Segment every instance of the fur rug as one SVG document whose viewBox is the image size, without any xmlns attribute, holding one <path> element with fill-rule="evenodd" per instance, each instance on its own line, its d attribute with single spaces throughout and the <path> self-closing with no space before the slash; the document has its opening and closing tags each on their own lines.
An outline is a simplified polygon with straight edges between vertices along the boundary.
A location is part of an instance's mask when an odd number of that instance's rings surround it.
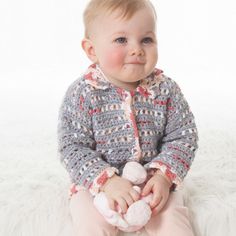
<svg viewBox="0 0 236 236">
<path fill-rule="evenodd" d="M 11 139 L 5 139 L 1 140 L 2 146 L 5 151 L 1 150 L 0 165 L 1 172 L 0 181 L 0 235 L 3 236 L 43 236 L 74 236 L 72 229 L 70 216 L 68 210 L 68 191 L 70 183 L 67 174 L 57 159 L 55 137 L 51 136 L 44 129 L 39 133 L 26 132 L 22 130 L 25 138 Z M 223 235 L 232 236 L 236 234 L 236 162 L 235 155 L 236 151 L 234 138 L 223 131 L 209 130 L 207 132 L 200 130 L 200 148 L 191 170 L 185 181 L 185 186 L 184 191 L 186 203 L 190 208 L 193 225 L 197 236 L 221 236 Z M 18 144 L 11 148 L 14 143 Z"/>
</svg>

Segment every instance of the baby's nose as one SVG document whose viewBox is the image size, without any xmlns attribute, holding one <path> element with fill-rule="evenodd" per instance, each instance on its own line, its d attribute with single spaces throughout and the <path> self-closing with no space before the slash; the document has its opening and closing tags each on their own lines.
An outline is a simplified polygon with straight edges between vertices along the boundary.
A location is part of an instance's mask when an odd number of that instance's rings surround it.
<svg viewBox="0 0 236 236">
<path fill-rule="evenodd" d="M 144 51 L 141 46 L 137 45 L 135 45 L 131 47 L 129 53 L 131 56 L 143 56 L 144 55 Z"/>
</svg>

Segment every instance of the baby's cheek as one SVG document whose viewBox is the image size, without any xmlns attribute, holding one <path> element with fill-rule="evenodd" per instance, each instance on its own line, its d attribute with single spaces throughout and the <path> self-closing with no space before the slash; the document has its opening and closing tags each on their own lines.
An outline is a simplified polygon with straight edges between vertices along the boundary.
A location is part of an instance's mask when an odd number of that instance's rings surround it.
<svg viewBox="0 0 236 236">
<path fill-rule="evenodd" d="M 106 53 L 106 62 L 107 66 L 112 67 L 118 67 L 122 65 L 124 61 L 124 52 L 122 50 L 118 49 L 111 49 L 113 50 L 108 50 Z"/>
</svg>

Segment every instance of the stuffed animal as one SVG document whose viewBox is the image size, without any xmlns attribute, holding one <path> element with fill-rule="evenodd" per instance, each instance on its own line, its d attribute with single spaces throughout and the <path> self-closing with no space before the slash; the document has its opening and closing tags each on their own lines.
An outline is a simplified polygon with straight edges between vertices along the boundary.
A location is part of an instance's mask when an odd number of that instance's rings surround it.
<svg viewBox="0 0 236 236">
<path fill-rule="evenodd" d="M 152 194 L 147 195 L 149 196 L 144 197 L 130 205 L 126 213 L 122 214 L 120 208 L 116 211 L 110 209 L 109 206 L 108 201 L 104 192 L 100 192 L 95 196 L 94 201 L 94 205 L 103 216 L 108 223 L 117 227 L 121 230 L 125 232 L 132 232 L 140 230 L 149 220 L 151 217 L 152 212 L 149 204 L 152 198 Z M 134 184 L 133 188 L 140 193 L 141 191 L 140 185 L 147 179 L 147 173 L 145 169 L 142 165 L 137 162 L 128 162 L 125 166 L 123 170 L 122 177 L 127 179 Z"/>
</svg>

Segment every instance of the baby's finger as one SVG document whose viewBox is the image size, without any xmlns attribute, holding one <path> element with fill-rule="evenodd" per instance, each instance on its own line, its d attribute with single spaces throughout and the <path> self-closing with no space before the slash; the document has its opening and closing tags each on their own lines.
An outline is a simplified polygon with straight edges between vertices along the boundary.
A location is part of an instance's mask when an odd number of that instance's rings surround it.
<svg viewBox="0 0 236 236">
<path fill-rule="evenodd" d="M 116 210 L 115 207 L 115 201 L 113 199 L 109 198 L 108 197 L 108 202 L 110 209 L 115 211 Z"/>
<path fill-rule="evenodd" d="M 129 207 L 132 203 L 133 204 L 134 201 L 131 195 L 129 194 L 128 194 L 124 197 L 127 204 Z"/>
<path fill-rule="evenodd" d="M 116 200 L 118 204 L 121 209 L 122 213 L 126 213 L 128 206 L 127 208 L 127 204 L 125 200 L 126 199 L 120 198 Z"/>
<path fill-rule="evenodd" d="M 152 214 L 155 215 L 159 213 L 160 213 L 160 212 L 165 205 L 166 203 L 166 199 L 162 198 L 161 202 L 153 209 Z"/>
<path fill-rule="evenodd" d="M 158 192 L 156 193 L 155 194 L 154 192 L 153 197 L 150 203 L 150 207 L 153 208 L 160 204 L 160 203 L 162 199 L 162 195 Z"/>
<path fill-rule="evenodd" d="M 143 196 L 147 196 L 151 191 L 152 190 L 152 186 L 148 181 L 142 191 L 141 195 Z"/>
<path fill-rule="evenodd" d="M 129 193 L 130 193 L 131 196 L 134 202 L 140 199 L 140 195 L 136 190 L 132 188 Z"/>
</svg>

